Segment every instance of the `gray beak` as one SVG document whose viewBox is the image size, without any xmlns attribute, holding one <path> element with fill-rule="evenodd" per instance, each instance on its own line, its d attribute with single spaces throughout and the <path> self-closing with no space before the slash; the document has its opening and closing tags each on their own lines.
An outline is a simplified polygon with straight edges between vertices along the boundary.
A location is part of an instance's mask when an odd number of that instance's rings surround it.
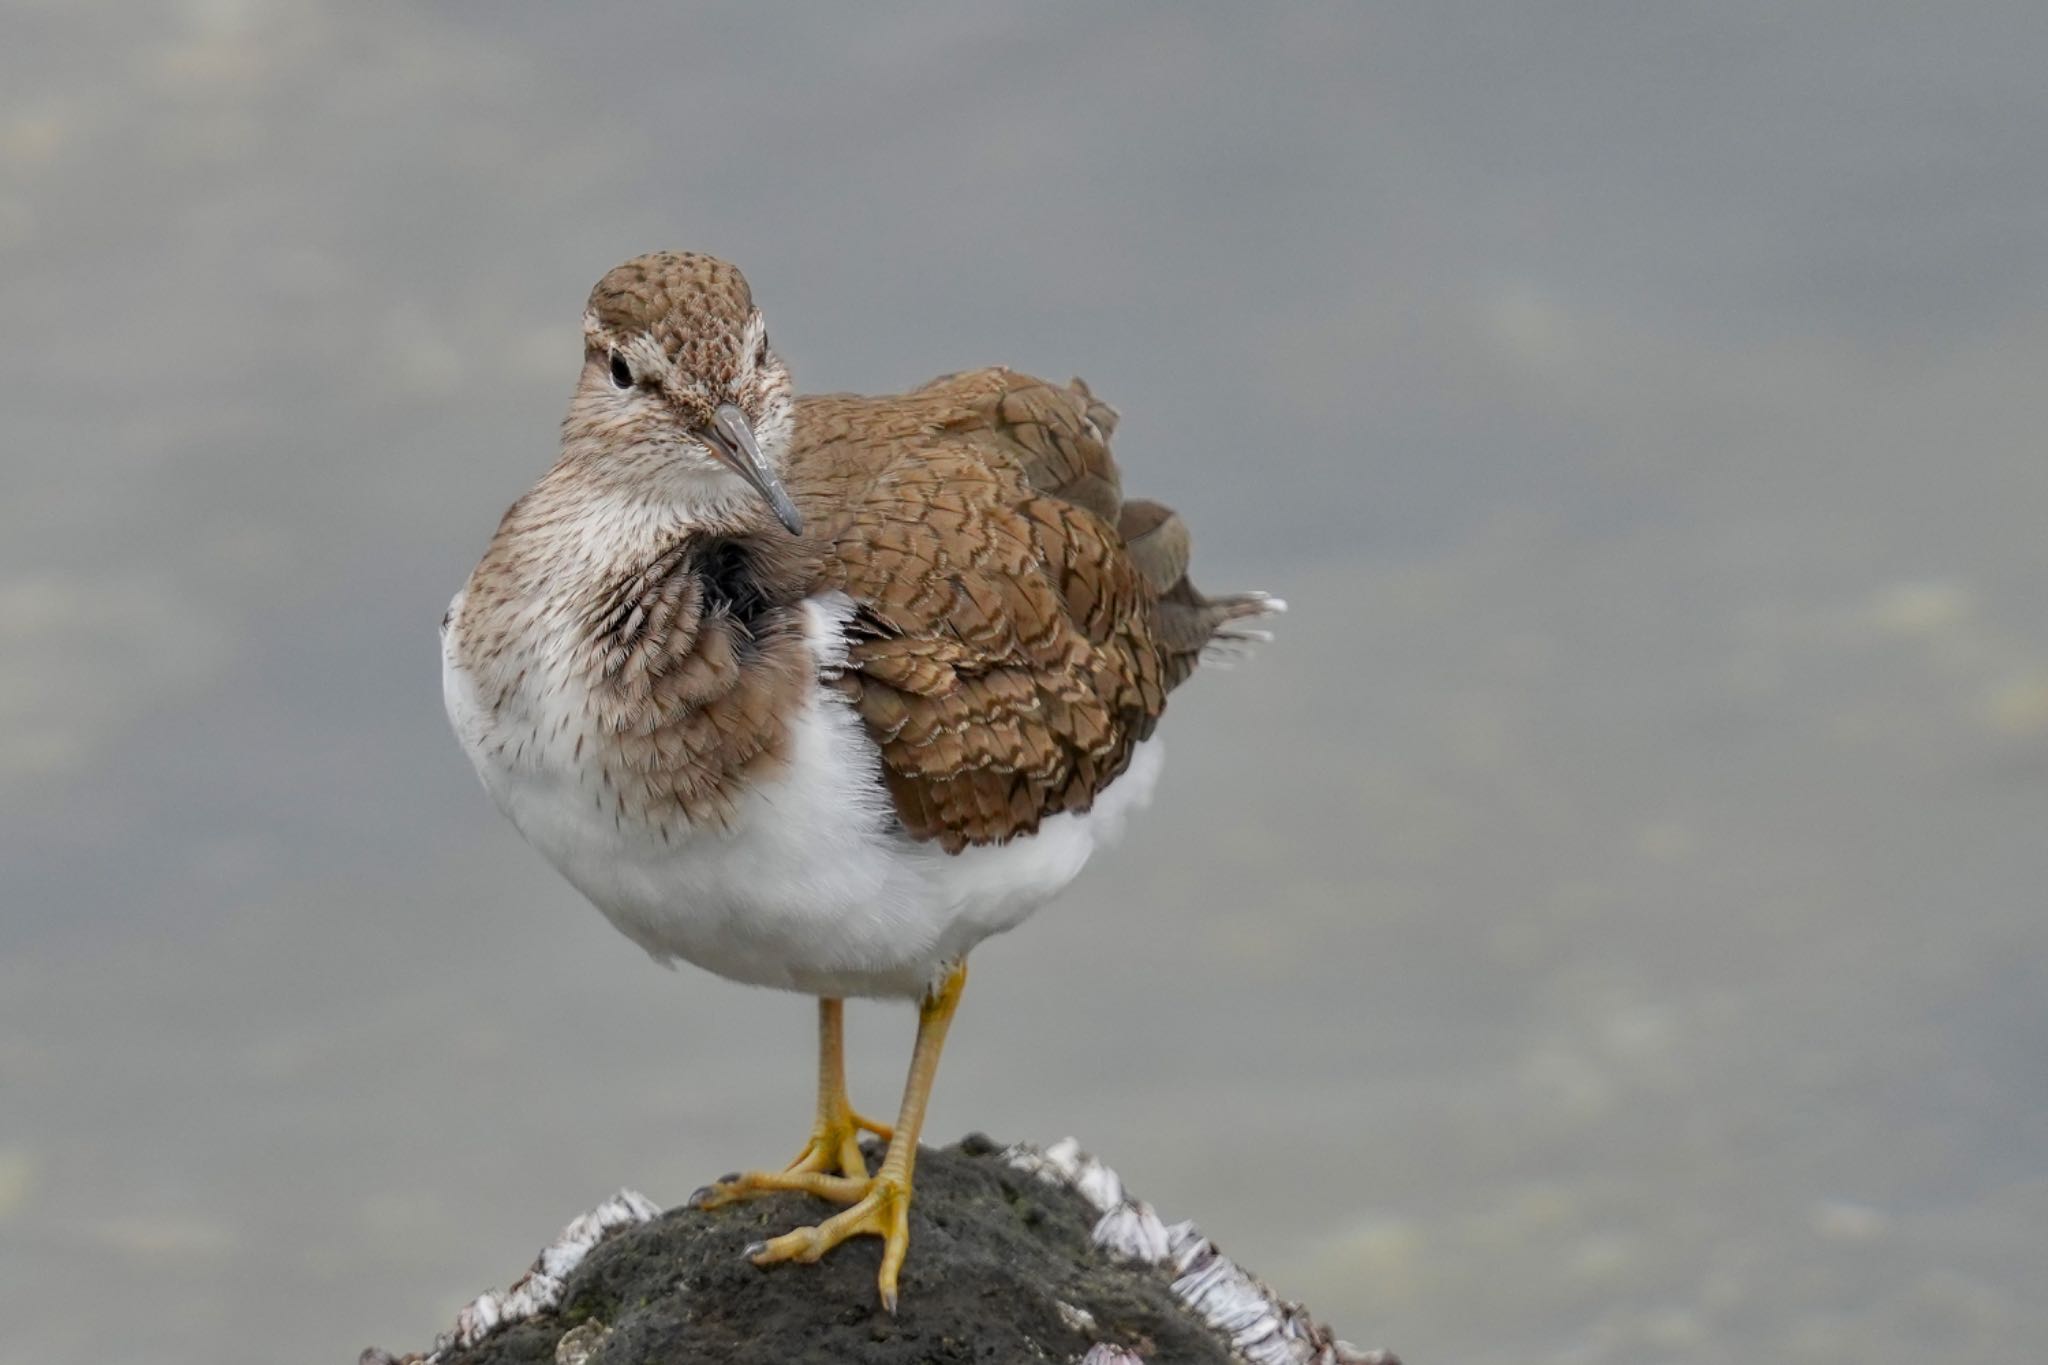
<svg viewBox="0 0 2048 1365">
<path fill-rule="evenodd" d="M 802 535 L 802 519 L 788 493 L 762 454 L 750 425 L 743 413 L 733 404 L 722 404 L 715 410 L 711 422 L 697 433 L 707 445 L 767 501 L 779 520 L 792 535 Z"/>
</svg>

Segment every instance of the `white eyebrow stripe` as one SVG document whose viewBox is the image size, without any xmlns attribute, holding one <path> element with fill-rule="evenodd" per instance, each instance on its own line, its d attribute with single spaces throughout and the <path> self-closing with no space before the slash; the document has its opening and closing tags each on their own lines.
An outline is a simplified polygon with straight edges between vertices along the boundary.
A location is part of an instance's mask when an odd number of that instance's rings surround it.
<svg viewBox="0 0 2048 1365">
<path fill-rule="evenodd" d="M 643 333 L 620 344 L 619 349 L 632 365 L 637 377 L 658 376 L 665 381 L 672 367 L 670 359 L 652 337 Z"/>
</svg>

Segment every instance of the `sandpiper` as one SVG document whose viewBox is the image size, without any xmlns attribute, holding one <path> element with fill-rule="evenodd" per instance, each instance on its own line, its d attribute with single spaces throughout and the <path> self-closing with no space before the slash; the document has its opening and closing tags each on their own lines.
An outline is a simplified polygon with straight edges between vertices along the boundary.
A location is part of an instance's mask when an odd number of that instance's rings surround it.
<svg viewBox="0 0 2048 1365">
<path fill-rule="evenodd" d="M 1206 598 L 1187 579 L 1188 531 L 1167 507 L 1124 498 L 1108 445 L 1116 415 L 1078 380 L 1062 387 L 998 367 L 949 375 L 900 396 L 797 396 L 739 269 L 704 254 L 663 252 L 626 261 L 599 280 L 583 313 L 584 357 L 555 465 L 510 510 L 443 622 L 444 697 L 455 731 L 499 809 L 618 929 L 664 963 L 679 959 L 735 980 L 818 997 L 820 1090 L 811 1139 L 787 1169 L 744 1174 L 697 1193 L 707 1207 L 771 1190 L 801 1190 L 848 1207 L 752 1249 L 756 1262 L 811 1261 L 856 1234 L 881 1236 L 880 1299 L 895 1310 L 919 1129 L 970 951 L 1055 896 L 1149 795 L 1161 768 L 1154 731 L 1170 693 L 1203 658 L 1265 637 L 1252 623 L 1284 605 L 1260 593 Z M 894 1128 L 857 1113 L 843 1085 L 842 1020 L 845 997 L 908 997 L 920 1011 L 913 1059 Z M 863 1129 L 888 1141 L 872 1176 L 857 1140 Z"/>
</svg>

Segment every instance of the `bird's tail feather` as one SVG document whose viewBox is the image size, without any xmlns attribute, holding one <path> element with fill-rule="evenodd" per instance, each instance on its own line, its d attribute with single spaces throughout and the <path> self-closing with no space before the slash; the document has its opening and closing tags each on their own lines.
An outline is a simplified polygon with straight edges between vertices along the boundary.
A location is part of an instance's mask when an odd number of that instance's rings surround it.
<svg viewBox="0 0 2048 1365">
<path fill-rule="evenodd" d="M 1153 501 L 1126 500 L 1119 511 L 1118 528 L 1130 559 L 1156 596 L 1160 641 L 1170 656 L 1170 686 L 1184 678 L 1197 663 L 1226 666 L 1249 657 L 1256 646 L 1271 640 L 1271 632 L 1253 623 L 1285 611 L 1285 601 L 1260 591 L 1209 597 L 1197 590 L 1187 575 L 1192 542 L 1184 521 L 1172 510 Z"/>
</svg>

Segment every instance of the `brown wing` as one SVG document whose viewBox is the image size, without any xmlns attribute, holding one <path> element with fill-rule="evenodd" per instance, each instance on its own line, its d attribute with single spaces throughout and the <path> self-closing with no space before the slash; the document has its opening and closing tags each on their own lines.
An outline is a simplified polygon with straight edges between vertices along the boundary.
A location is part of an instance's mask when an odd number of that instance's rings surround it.
<svg viewBox="0 0 2048 1365">
<path fill-rule="evenodd" d="M 1229 622 L 1265 609 L 1260 598 L 1203 599 L 1186 581 L 1187 536 L 1177 517 L 1157 504 L 1125 503 L 1107 441 L 1115 416 L 1078 382 L 1064 388 L 998 368 L 945 377 L 907 395 L 884 398 L 829 396 L 801 400 L 787 480 L 825 548 L 823 586 L 847 591 L 860 608 L 846 672 L 835 682 L 852 699 L 881 750 L 885 778 L 906 831 L 955 851 L 1032 832 L 1048 814 L 1083 809 L 1126 767 L 1136 744 L 1152 732 L 1171 688 L 1191 671 L 1202 647 Z"/>
</svg>

